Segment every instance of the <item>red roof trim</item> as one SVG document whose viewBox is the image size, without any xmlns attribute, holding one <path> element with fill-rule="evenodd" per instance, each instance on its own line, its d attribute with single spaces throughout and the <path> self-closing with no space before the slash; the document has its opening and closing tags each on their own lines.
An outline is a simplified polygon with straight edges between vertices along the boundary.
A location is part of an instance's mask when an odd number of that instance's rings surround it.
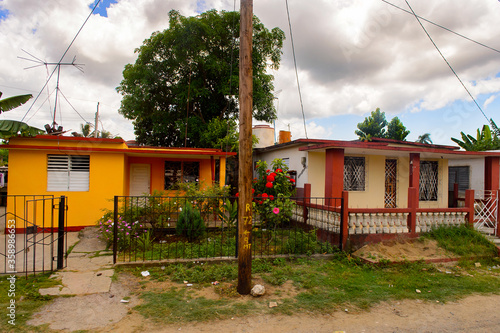
<svg viewBox="0 0 500 333">
<path fill-rule="evenodd" d="M 188 150 L 176 148 L 164 149 L 146 150 L 141 148 L 129 149 L 106 148 L 92 147 L 85 147 L 47 146 L 25 145 L 14 145 L 8 144 L 3 146 L 4 149 L 24 149 L 60 151 L 96 152 L 102 152 L 123 153 L 127 155 L 132 154 L 149 154 L 153 155 L 157 154 L 164 155 L 172 154 L 185 155 L 198 155 L 221 156 L 234 156 L 238 153 L 232 152 L 223 152 L 219 150 L 210 150 L 204 151 L 199 149 L 193 150 Z"/>
</svg>

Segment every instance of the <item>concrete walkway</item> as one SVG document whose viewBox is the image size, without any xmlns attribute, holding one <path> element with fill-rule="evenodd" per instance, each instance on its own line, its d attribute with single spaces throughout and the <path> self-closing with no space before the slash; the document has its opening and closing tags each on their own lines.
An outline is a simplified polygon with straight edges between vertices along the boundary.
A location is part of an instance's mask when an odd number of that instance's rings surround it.
<svg viewBox="0 0 500 333">
<path fill-rule="evenodd" d="M 38 291 L 43 295 L 65 296 L 69 295 L 74 297 L 56 297 L 31 318 L 27 323 L 33 326 L 48 324 L 50 329 L 66 331 L 93 330 L 100 331 L 106 327 L 117 323 L 123 319 L 138 302 L 138 298 L 130 294 L 130 290 L 124 282 L 113 283 L 112 277 L 114 273 L 111 252 L 105 250 L 105 244 L 97 239 L 97 234 L 95 228 L 85 228 L 81 234 L 80 240 L 74 248 L 68 257 L 67 267 L 63 270 L 57 272 L 53 275 L 61 279 L 61 285 L 50 288 L 43 288 Z"/>
<path fill-rule="evenodd" d="M 109 292 L 111 285 L 111 278 L 114 272 L 112 268 L 112 257 L 110 252 L 105 250 L 105 243 L 97 238 L 97 234 L 94 228 L 85 228 L 80 235 L 80 239 L 69 255 L 67 261 L 67 268 L 57 272 L 53 276 L 61 279 L 62 285 L 56 287 L 39 289 L 40 295 L 83 295 Z"/>
</svg>

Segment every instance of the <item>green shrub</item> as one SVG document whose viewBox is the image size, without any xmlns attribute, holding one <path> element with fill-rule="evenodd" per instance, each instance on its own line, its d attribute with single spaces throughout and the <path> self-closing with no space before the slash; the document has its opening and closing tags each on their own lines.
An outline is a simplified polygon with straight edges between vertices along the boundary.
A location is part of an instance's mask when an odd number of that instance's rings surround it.
<svg viewBox="0 0 500 333">
<path fill-rule="evenodd" d="M 193 207 L 190 203 L 186 203 L 186 204 L 182 210 L 179 214 L 176 229 L 176 234 L 186 237 L 190 241 L 197 239 L 203 235 L 206 229 L 206 227 L 204 223 L 199 210 Z"/>
</svg>

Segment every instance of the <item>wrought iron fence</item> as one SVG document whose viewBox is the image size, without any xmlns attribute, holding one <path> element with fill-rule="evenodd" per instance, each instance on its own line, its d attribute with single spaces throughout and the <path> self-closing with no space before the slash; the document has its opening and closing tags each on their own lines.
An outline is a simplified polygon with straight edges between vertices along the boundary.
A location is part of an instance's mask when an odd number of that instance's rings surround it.
<svg viewBox="0 0 500 333">
<path fill-rule="evenodd" d="M 55 197 L 51 195 L 5 195 L 6 207 L 0 207 L 0 223 L 2 227 L 3 235 L 0 239 L 0 274 L 25 273 L 31 273 L 52 271 L 66 267 L 66 256 L 67 248 L 66 235 L 67 219 L 65 213 L 67 209 L 67 197 Z"/>
<path fill-rule="evenodd" d="M 130 262 L 175 259 L 220 258 L 237 257 L 238 222 L 237 209 L 238 197 L 192 197 L 140 196 L 115 196 L 114 201 L 114 210 L 106 213 L 99 223 L 99 232 L 113 249 L 113 262 Z M 253 256 L 291 255 L 332 253 L 338 250 L 337 246 L 340 241 L 342 198 L 306 198 L 255 198 L 251 239 Z M 329 209 L 318 209 L 326 204 Z"/>
</svg>

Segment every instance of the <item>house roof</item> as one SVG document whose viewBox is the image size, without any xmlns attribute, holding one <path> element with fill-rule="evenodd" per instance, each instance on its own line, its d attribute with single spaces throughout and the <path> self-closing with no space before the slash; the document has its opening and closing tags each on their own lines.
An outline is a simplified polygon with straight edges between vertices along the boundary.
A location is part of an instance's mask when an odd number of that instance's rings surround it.
<svg viewBox="0 0 500 333">
<path fill-rule="evenodd" d="M 373 138 L 371 142 L 355 140 L 350 141 L 338 140 L 297 139 L 292 141 L 263 148 L 255 149 L 256 153 L 278 150 L 291 147 L 298 147 L 298 151 L 310 151 L 323 152 L 329 149 L 344 149 L 347 154 L 373 155 L 382 153 L 387 155 L 396 156 L 406 156 L 410 153 L 420 153 L 423 158 L 445 158 L 449 159 L 472 158 L 482 158 L 486 156 L 500 156 L 500 151 L 489 151 L 477 152 L 461 150 L 459 146 L 454 146 L 430 144 L 425 144 L 414 142 L 401 141 L 389 139 Z"/>
<path fill-rule="evenodd" d="M 211 156 L 218 157 L 229 157 L 237 154 L 233 152 L 225 152 L 220 149 L 206 148 L 190 148 L 168 147 L 162 147 L 140 146 L 132 144 L 122 139 L 112 139 L 73 137 L 45 135 L 39 135 L 34 137 L 14 137 L 10 139 L 8 144 L 2 147 L 6 149 L 19 149 L 42 150 L 66 152 L 98 152 L 123 153 L 129 156 L 168 157 L 174 156 L 178 158 L 184 156 L 197 157 L 207 157 Z"/>
</svg>

